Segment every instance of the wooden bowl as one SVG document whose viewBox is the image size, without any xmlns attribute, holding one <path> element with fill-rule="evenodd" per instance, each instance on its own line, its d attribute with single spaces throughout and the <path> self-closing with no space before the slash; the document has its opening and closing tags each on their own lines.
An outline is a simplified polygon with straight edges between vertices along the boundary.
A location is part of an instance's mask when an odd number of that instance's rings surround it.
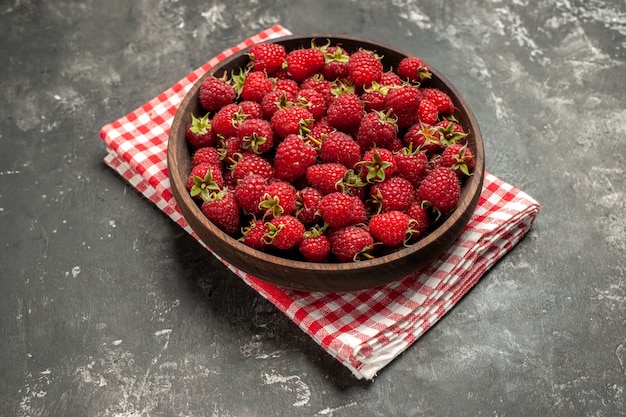
<svg viewBox="0 0 626 417">
<path fill-rule="evenodd" d="M 203 113 L 198 102 L 198 90 L 203 80 L 211 74 L 219 76 L 244 66 L 248 59 L 244 50 L 224 60 L 196 82 L 181 104 L 172 125 L 168 145 L 168 168 L 171 185 L 176 201 L 184 217 L 194 231 L 212 251 L 231 264 L 251 275 L 279 286 L 299 290 L 327 292 L 340 292 L 360 290 L 379 286 L 401 279 L 431 262 L 448 249 L 463 231 L 475 209 L 481 192 L 484 174 L 484 147 L 478 124 L 472 112 L 464 99 L 450 82 L 431 66 L 432 78 L 427 85 L 439 88 L 451 97 L 455 105 L 455 115 L 468 135 L 468 143 L 475 155 L 474 173 L 463 184 L 460 201 L 456 209 L 433 231 L 413 245 L 373 259 L 347 263 L 312 263 L 284 258 L 252 249 L 223 232 L 205 217 L 186 189 L 186 180 L 191 168 L 191 152 L 185 139 L 185 130 L 193 113 L 197 115 Z M 358 37 L 320 33 L 292 36 L 273 41 L 282 44 L 288 50 L 310 46 L 313 38 L 321 45 L 327 38 L 334 44 L 339 43 L 351 53 L 361 48 L 377 51 L 382 57 L 384 68 L 396 67 L 401 59 L 411 54 L 388 45 Z"/>
</svg>

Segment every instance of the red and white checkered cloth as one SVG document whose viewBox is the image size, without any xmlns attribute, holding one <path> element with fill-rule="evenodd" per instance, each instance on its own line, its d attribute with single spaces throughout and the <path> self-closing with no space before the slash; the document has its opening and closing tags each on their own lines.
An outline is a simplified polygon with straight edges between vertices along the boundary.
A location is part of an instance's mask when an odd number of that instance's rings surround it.
<svg viewBox="0 0 626 417">
<path fill-rule="evenodd" d="M 464 232 L 450 249 L 434 262 L 402 280 L 379 288 L 355 292 L 331 294 L 296 291 L 281 288 L 251 276 L 220 259 L 226 266 L 283 312 L 330 354 L 350 369 L 357 378 L 372 379 L 376 373 L 406 349 L 449 311 L 484 274 L 493 265 L 517 244 L 530 228 L 540 208 L 538 203 L 525 193 L 486 172 L 483 191 L 476 210 Z M 236 52 L 258 42 L 291 34 L 286 28 L 276 25 L 221 53 L 159 95 L 127 115 L 103 127 L 100 135 L 107 145 L 106 163 L 185 230 L 197 238 L 180 213 L 170 188 L 167 170 L 166 154 L 169 130 L 179 105 L 193 84 L 214 65 Z"/>
</svg>

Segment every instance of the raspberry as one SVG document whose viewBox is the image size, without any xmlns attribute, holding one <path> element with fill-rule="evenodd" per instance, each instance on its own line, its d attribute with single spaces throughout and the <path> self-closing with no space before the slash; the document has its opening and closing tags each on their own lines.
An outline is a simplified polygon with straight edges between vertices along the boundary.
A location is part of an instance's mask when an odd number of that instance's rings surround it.
<svg viewBox="0 0 626 417">
<path fill-rule="evenodd" d="M 383 67 L 379 57 L 378 57 L 372 52 L 361 49 L 350 56 L 348 63 L 348 69 L 349 75 L 355 86 L 358 88 L 366 87 L 379 80 L 383 71 Z"/>
<path fill-rule="evenodd" d="M 303 239 L 306 230 L 303 224 L 294 217 L 289 215 L 281 215 L 273 219 L 267 224 L 268 230 L 265 235 L 266 240 L 270 241 L 272 245 L 278 249 L 285 250 L 290 249 L 298 245 Z"/>
<path fill-rule="evenodd" d="M 263 213 L 263 217 L 268 218 L 277 217 L 283 215 L 291 215 L 295 211 L 296 205 L 296 190 L 290 183 L 280 180 L 273 180 L 265 187 L 265 191 L 259 206 Z"/>
<path fill-rule="evenodd" d="M 431 207 L 439 215 L 451 211 L 457 206 L 460 196 L 460 184 L 456 174 L 450 168 L 444 167 L 439 167 L 425 177 L 418 189 L 417 195 L 421 202 Z"/>
<path fill-rule="evenodd" d="M 273 148 L 274 142 L 274 131 L 269 121 L 262 119 L 246 119 L 241 124 L 237 130 L 237 135 L 241 140 L 241 147 L 245 150 L 249 149 L 255 153 L 260 154 L 266 153 Z"/>
<path fill-rule="evenodd" d="M 291 106 L 295 100 L 295 96 L 293 93 L 282 90 L 277 89 L 268 93 L 262 98 L 261 103 L 263 118 L 270 119 L 278 109 L 286 107 Z"/>
<path fill-rule="evenodd" d="M 419 121 L 425 123 L 429 124 L 433 124 L 437 123 L 439 115 L 437 106 L 432 100 L 422 97 L 418 109 L 418 117 Z"/>
<path fill-rule="evenodd" d="M 312 229 L 312 230 L 305 232 L 303 240 L 299 243 L 298 248 L 300 253 L 307 261 L 319 263 L 328 261 L 331 248 L 329 238 L 318 229 Z"/>
<path fill-rule="evenodd" d="M 274 157 L 274 165 L 276 173 L 276 177 L 286 181 L 293 182 L 304 176 L 308 167 L 316 163 L 317 157 L 317 152 L 299 136 L 294 134 L 290 134 L 280 143 L 276 149 L 276 153 Z"/>
<path fill-rule="evenodd" d="M 339 262 L 350 262 L 364 258 L 370 258 L 373 250 L 374 240 L 369 232 L 363 228 L 352 225 L 343 228 L 330 232 L 329 239 L 331 246 L 331 251 Z"/>
<path fill-rule="evenodd" d="M 343 179 L 346 173 L 347 169 L 344 165 L 337 163 L 321 163 L 323 164 L 318 164 L 308 167 L 305 175 L 309 185 L 317 189 L 325 195 L 340 190 L 338 185 Z"/>
<path fill-rule="evenodd" d="M 410 225 L 410 219 L 408 215 L 399 211 L 391 211 L 386 213 L 377 214 L 371 217 L 369 225 L 372 237 L 376 240 L 381 242 L 385 246 L 393 248 L 400 247 L 411 234 Z"/>
<path fill-rule="evenodd" d="M 248 226 L 244 227 L 242 231 L 242 235 L 239 240 L 246 245 L 258 250 L 262 251 L 266 251 L 268 248 L 268 244 L 264 240 L 264 235 L 267 233 L 268 229 L 266 222 L 262 220 L 253 219 Z"/>
<path fill-rule="evenodd" d="M 370 195 L 374 203 L 378 208 L 378 212 L 401 211 L 409 210 L 414 198 L 414 188 L 411 183 L 403 178 L 397 176 L 388 179 L 383 182 L 373 185 L 370 190 Z"/>
<path fill-rule="evenodd" d="M 272 179 L 275 175 L 275 171 L 271 163 L 260 156 L 251 152 L 248 152 L 243 154 L 240 158 L 234 165 L 232 169 L 232 174 L 233 180 L 237 181 L 242 179 L 247 175 L 251 173 L 256 173 L 267 179 Z"/>
<path fill-rule="evenodd" d="M 343 227 L 351 224 L 353 219 L 354 201 L 352 197 L 346 194 L 339 192 L 334 192 L 324 196 L 318 204 L 318 209 L 324 222 L 328 224 L 330 227 L 337 228 Z"/>
<path fill-rule="evenodd" d="M 323 163 L 339 163 L 351 169 L 361 160 L 361 149 L 351 136 L 343 132 L 337 131 L 331 131 L 322 142 L 320 152 L 320 157 Z"/>
<path fill-rule="evenodd" d="M 318 120 L 324 116 L 326 111 L 326 100 L 322 94 L 316 90 L 312 88 L 303 88 L 298 91 L 295 101 L 295 104 L 306 109 L 310 112 L 313 117 L 313 119 Z"/>
<path fill-rule="evenodd" d="M 412 147 L 403 147 L 400 152 L 394 153 L 394 158 L 397 168 L 397 175 L 407 180 L 416 188 L 426 174 L 426 168 L 428 164 L 428 159 L 425 153 L 420 151 L 412 151 Z"/>
<path fill-rule="evenodd" d="M 311 47 L 309 48 L 296 49 L 289 52 L 286 57 L 287 69 L 288 72 L 296 82 L 300 82 L 321 70 L 325 63 L 324 53 L 318 48 Z"/>
<path fill-rule="evenodd" d="M 220 168 L 210 163 L 201 163 L 193 167 L 186 181 L 186 186 L 192 196 L 197 200 L 206 200 L 211 193 L 220 191 L 224 184 Z"/>
<path fill-rule="evenodd" d="M 364 108 L 363 104 L 357 95 L 353 93 L 346 93 L 340 95 L 331 102 L 327 110 L 327 120 L 330 125 L 339 130 L 350 133 L 357 130 L 364 115 Z"/>
<path fill-rule="evenodd" d="M 267 180 L 262 176 L 254 173 L 248 175 L 241 179 L 234 189 L 234 193 L 238 203 L 245 213 L 249 213 L 259 218 L 262 214 L 262 210 L 259 206 L 264 197 L 267 184 Z"/>
<path fill-rule="evenodd" d="M 417 87 L 410 85 L 406 85 L 389 90 L 385 98 L 385 110 L 391 110 L 396 119 L 398 127 L 405 128 L 410 126 L 418 122 L 418 111 L 421 99 L 421 93 Z"/>
<path fill-rule="evenodd" d="M 208 76 L 201 84 L 198 93 L 198 99 L 203 109 L 209 112 L 215 112 L 224 106 L 228 104 L 234 103 L 237 95 L 235 88 L 223 79 L 219 79 L 213 76 Z"/>
<path fill-rule="evenodd" d="M 366 182 L 371 183 L 384 181 L 386 177 L 389 178 L 396 172 L 396 163 L 392 152 L 385 148 L 372 148 L 364 153 L 362 160 L 358 163 L 362 179 Z"/>
<path fill-rule="evenodd" d="M 219 151 L 214 147 L 207 146 L 198 149 L 193 153 L 192 160 L 192 165 L 197 165 L 201 163 L 208 163 L 221 168 L 222 162 L 220 158 Z"/>
<path fill-rule="evenodd" d="M 277 135 L 284 138 L 290 134 L 300 134 L 303 128 L 308 128 L 313 122 L 314 118 L 311 112 L 306 109 L 301 107 L 293 106 L 294 107 L 279 108 L 274 114 L 271 119 L 271 124 L 274 130 Z"/>
<path fill-rule="evenodd" d="M 432 101 L 435 105 L 439 113 L 445 116 L 453 114 L 455 108 L 453 103 L 451 99 L 447 94 L 440 90 L 435 88 L 423 88 L 421 91 L 423 97 L 428 99 Z"/>
<path fill-rule="evenodd" d="M 203 147 L 213 146 L 217 142 L 217 137 L 207 114 L 199 119 L 192 114 L 191 116 L 192 120 L 187 127 L 185 135 L 186 139 L 191 146 L 195 149 Z"/>
<path fill-rule="evenodd" d="M 279 69 L 280 69 L 286 57 L 286 51 L 283 45 L 267 42 L 269 43 L 260 43 L 252 46 L 249 50 L 248 54 L 250 57 L 254 71 L 264 71 L 270 76 Z"/>
<path fill-rule="evenodd" d="M 427 65 L 424 61 L 417 57 L 413 56 L 409 56 L 402 59 L 399 63 L 397 68 L 397 72 L 400 77 L 409 81 L 414 82 L 418 82 L 420 83 L 431 78 L 432 75 Z"/>
<path fill-rule="evenodd" d="M 240 95 L 243 100 L 256 102 L 260 102 L 265 94 L 271 92 L 274 88 L 272 81 L 268 78 L 266 73 L 262 71 L 251 71 L 245 76 Z"/>
<path fill-rule="evenodd" d="M 469 176 L 474 169 L 475 161 L 473 153 L 470 148 L 467 147 L 467 144 L 456 143 L 445 148 L 441 156 L 441 166 L 449 167 L 455 171 L 458 177 Z"/>
<path fill-rule="evenodd" d="M 373 111 L 364 116 L 360 123 L 359 129 L 356 135 L 356 141 L 359 145 L 362 151 L 366 151 L 374 147 L 388 148 L 397 136 L 397 127 L 395 119 L 391 118 L 389 114 L 381 111 Z"/>
<path fill-rule="evenodd" d="M 318 206 L 323 196 L 320 191 L 312 187 L 305 187 L 297 192 L 296 199 L 296 206 L 295 215 L 304 225 L 309 226 L 320 221 L 321 219 L 318 212 Z"/>
<path fill-rule="evenodd" d="M 238 231 L 241 223 L 240 216 L 240 209 L 238 205 L 233 192 L 228 190 L 223 190 L 218 193 L 212 194 L 210 198 L 206 200 L 202 203 L 201 210 L 206 217 L 218 227 L 226 233 L 233 234 Z"/>
</svg>

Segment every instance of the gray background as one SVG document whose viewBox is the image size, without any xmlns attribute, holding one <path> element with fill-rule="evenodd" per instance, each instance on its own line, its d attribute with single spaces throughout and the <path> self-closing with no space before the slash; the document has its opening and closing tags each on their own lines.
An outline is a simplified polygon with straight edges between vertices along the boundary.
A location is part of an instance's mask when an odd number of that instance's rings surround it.
<svg viewBox="0 0 626 417">
<path fill-rule="evenodd" d="M 0 0 L 0 276 L 0 416 L 423 416 L 626 416 L 626 211 L 625 207 L 626 65 L 626 2 L 595 0 L 486 1 L 253 1 L 56 1 Z M 473 108 L 485 138 L 488 171 L 528 192 L 542 204 L 542 210 L 530 234 L 503 260 L 446 317 L 370 382 L 358 381 L 277 310 L 202 251 L 199 245 L 101 162 L 106 150 L 98 135 L 102 125 L 117 119 L 162 91 L 220 51 L 277 22 L 297 33 L 321 31 L 361 35 L 396 45 L 422 57 L 454 82 Z"/>
</svg>

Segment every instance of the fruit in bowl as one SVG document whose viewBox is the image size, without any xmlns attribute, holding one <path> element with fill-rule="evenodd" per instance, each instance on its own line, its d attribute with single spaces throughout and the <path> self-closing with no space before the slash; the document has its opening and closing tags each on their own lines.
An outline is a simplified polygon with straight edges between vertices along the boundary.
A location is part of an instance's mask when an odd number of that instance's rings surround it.
<svg viewBox="0 0 626 417">
<path fill-rule="evenodd" d="M 280 286 L 301 290 L 332 292 L 362 290 L 395 281 L 426 265 L 446 250 L 463 231 L 479 200 L 484 172 L 484 151 L 479 128 L 470 108 L 452 84 L 420 58 L 387 45 L 363 38 L 329 34 L 313 34 L 304 36 L 292 36 L 253 46 L 222 61 L 193 86 L 178 110 L 171 129 L 168 147 L 168 169 L 174 196 L 186 221 L 213 252 L 242 271 Z"/>
</svg>

